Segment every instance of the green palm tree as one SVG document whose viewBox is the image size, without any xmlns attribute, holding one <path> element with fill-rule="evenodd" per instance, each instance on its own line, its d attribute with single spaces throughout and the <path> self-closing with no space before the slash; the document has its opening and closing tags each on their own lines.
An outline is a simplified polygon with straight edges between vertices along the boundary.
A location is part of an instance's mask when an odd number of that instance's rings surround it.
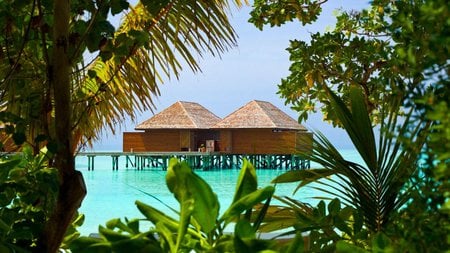
<svg viewBox="0 0 450 253">
<path fill-rule="evenodd" d="M 359 164 L 345 159 L 331 142 L 321 133 L 316 133 L 312 154 L 305 154 L 305 158 L 324 166 L 320 169 L 312 169 L 308 171 L 293 171 L 280 176 L 273 182 L 284 182 L 301 181 L 297 189 L 313 182 L 317 183 L 313 188 L 336 197 L 344 203 L 357 209 L 362 213 L 365 225 L 370 231 L 375 233 L 383 230 L 389 222 L 390 215 L 401 208 L 409 199 L 408 191 L 411 186 L 408 182 L 412 175 L 418 171 L 418 156 L 424 144 L 425 138 L 421 133 L 428 125 L 422 123 L 412 126 L 413 111 L 401 115 L 400 101 L 394 99 L 390 101 L 389 112 L 385 113 L 381 125 L 377 143 L 375 132 L 369 117 L 363 95 L 359 88 L 353 87 L 350 94 L 351 107 L 347 108 L 341 99 L 325 86 L 328 91 L 330 101 L 340 122 L 350 138 L 356 150 L 365 164 Z M 408 144 L 414 143 L 414 145 L 404 145 L 407 139 Z"/>
</svg>

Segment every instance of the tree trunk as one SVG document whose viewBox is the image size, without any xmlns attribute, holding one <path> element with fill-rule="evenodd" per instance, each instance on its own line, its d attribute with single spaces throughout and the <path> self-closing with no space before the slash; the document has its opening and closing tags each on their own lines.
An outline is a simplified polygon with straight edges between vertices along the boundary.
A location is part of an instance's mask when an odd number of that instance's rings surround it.
<svg viewBox="0 0 450 253">
<path fill-rule="evenodd" d="M 47 252 L 52 253 L 57 252 L 64 237 L 65 233 L 82 201 L 86 193 L 86 187 L 81 173 L 75 170 L 75 161 L 72 146 L 72 141 L 71 97 L 70 92 L 71 88 L 70 75 L 71 66 L 68 53 L 68 43 L 70 12 L 70 0 L 54 0 L 54 19 L 53 42 L 53 50 L 52 59 L 50 67 L 50 81 L 49 79 L 50 90 L 53 91 L 55 111 L 55 136 L 53 137 L 57 144 L 58 148 L 54 158 L 55 166 L 58 169 L 60 178 L 60 188 L 55 209 L 46 224 L 43 232 L 39 239 L 37 248 L 38 252 Z"/>
</svg>

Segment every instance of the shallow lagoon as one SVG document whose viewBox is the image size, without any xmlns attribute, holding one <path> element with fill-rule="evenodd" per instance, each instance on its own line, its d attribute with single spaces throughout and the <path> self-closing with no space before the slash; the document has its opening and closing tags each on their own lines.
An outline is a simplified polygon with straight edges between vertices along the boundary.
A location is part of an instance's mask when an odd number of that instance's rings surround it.
<svg viewBox="0 0 450 253">
<path fill-rule="evenodd" d="M 87 235 L 98 230 L 98 225 L 103 225 L 112 218 L 143 218 L 133 203 L 138 200 L 158 208 L 169 214 L 173 213 L 165 206 L 161 202 L 177 210 L 178 203 L 166 187 L 165 180 L 165 171 L 158 169 L 150 169 L 139 171 L 132 168 L 125 169 L 125 158 L 119 159 L 119 171 L 111 171 L 111 157 L 95 157 L 95 171 L 87 171 L 87 157 L 77 157 L 76 166 L 83 174 L 87 187 L 88 193 L 79 211 L 86 216 L 84 224 L 79 230 L 82 234 Z M 195 172 L 211 185 L 214 191 L 218 196 L 221 207 L 220 211 L 224 212 L 231 202 L 234 192 L 239 170 L 234 169 L 205 171 L 197 170 Z M 258 183 L 260 187 L 268 185 L 277 176 L 281 174 L 286 170 L 269 170 L 257 169 Z M 320 196 L 318 192 L 310 188 L 305 188 L 295 194 L 295 198 L 308 203 L 314 204 L 318 201 L 312 197 Z M 296 183 L 290 184 L 280 184 L 276 186 L 275 194 L 280 195 L 292 196 Z M 342 154 L 346 158 L 353 161 L 362 161 L 353 150 L 343 150 Z M 317 166 L 312 163 L 312 167 Z"/>
</svg>

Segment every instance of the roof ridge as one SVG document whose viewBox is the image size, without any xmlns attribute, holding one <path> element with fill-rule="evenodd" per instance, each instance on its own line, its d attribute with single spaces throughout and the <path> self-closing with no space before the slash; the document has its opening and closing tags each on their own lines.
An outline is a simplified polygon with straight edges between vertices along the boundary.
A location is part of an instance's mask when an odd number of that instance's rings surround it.
<svg viewBox="0 0 450 253">
<path fill-rule="evenodd" d="M 182 108 L 185 113 L 185 114 L 189 119 L 194 126 L 197 127 L 198 127 L 198 126 L 187 109 L 185 107 L 183 103 L 186 103 L 197 104 L 197 103 L 182 101 L 178 101 L 178 103 L 180 103 Z"/>
<path fill-rule="evenodd" d="M 276 125 L 273 118 L 272 118 L 270 114 L 268 114 L 266 110 L 261 106 L 260 102 L 267 103 L 271 104 L 272 105 L 270 102 L 258 100 L 253 100 L 257 105 L 264 113 L 265 116 L 269 118 L 272 126 L 275 127 L 276 127 Z"/>
</svg>

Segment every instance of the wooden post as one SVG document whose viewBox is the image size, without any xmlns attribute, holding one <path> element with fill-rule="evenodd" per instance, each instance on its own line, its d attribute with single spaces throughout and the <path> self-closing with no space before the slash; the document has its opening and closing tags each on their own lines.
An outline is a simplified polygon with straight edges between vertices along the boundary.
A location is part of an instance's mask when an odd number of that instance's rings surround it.
<svg viewBox="0 0 450 253">
<path fill-rule="evenodd" d="M 95 155 L 89 155 L 87 156 L 88 160 L 88 171 L 92 170 L 93 172 L 94 168 L 94 159 Z"/>
</svg>

